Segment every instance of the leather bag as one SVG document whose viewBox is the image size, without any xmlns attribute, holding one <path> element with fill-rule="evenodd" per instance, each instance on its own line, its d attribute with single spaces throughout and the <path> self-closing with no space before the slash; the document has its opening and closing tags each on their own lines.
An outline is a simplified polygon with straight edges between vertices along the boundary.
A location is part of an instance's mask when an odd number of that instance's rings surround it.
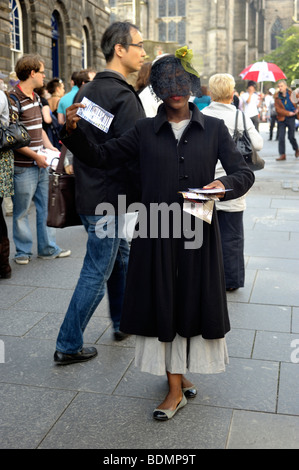
<svg viewBox="0 0 299 470">
<path fill-rule="evenodd" d="M 233 138 L 236 143 L 238 150 L 240 151 L 249 167 L 253 171 L 257 171 L 263 169 L 265 165 L 265 161 L 260 157 L 258 153 L 254 148 L 251 142 L 251 140 L 247 130 L 246 125 L 244 113 L 242 113 L 243 117 L 243 122 L 244 130 L 242 134 L 238 129 L 238 121 L 239 109 L 236 114 L 235 128 Z"/>
<path fill-rule="evenodd" d="M 233 139 L 235 142 L 238 149 L 242 155 L 247 164 L 253 163 L 252 162 L 252 146 L 251 141 L 246 127 L 244 114 L 242 111 L 244 129 L 243 132 L 239 131 L 238 128 L 238 122 L 239 110 L 237 110 L 236 115 L 235 124 L 235 128 L 234 132 Z"/>
<path fill-rule="evenodd" d="M 263 169 L 265 165 L 265 161 L 260 157 L 257 151 L 253 148 L 252 159 L 252 163 L 248 165 L 252 171 L 256 171 L 261 170 Z"/>
<path fill-rule="evenodd" d="M 25 126 L 21 124 L 18 118 L 18 114 L 13 111 L 9 99 L 7 99 L 10 113 L 10 122 L 7 126 L 0 122 L 0 151 L 16 150 L 20 148 L 28 146 L 30 144 L 31 140 L 30 136 Z"/>
<path fill-rule="evenodd" d="M 81 217 L 77 214 L 75 206 L 75 176 L 73 175 L 66 174 L 64 170 L 64 161 L 67 148 L 63 144 L 61 151 L 61 153 L 57 167 L 54 171 L 50 166 L 49 173 L 49 190 L 48 209 L 47 226 L 58 228 L 62 228 L 79 225 L 82 225 Z"/>
</svg>

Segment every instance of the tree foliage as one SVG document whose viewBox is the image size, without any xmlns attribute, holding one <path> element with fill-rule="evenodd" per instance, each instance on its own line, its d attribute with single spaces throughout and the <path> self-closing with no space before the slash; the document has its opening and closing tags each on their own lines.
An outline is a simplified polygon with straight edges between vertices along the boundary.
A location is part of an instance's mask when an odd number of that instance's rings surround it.
<svg viewBox="0 0 299 470">
<path fill-rule="evenodd" d="M 292 81 L 296 79 L 299 80 L 299 28 L 296 26 L 291 26 L 289 29 L 283 30 L 279 36 L 277 36 L 278 43 L 278 47 L 268 55 L 264 56 L 261 60 L 274 63 L 282 69 L 286 76 L 288 84 L 291 84 Z"/>
</svg>

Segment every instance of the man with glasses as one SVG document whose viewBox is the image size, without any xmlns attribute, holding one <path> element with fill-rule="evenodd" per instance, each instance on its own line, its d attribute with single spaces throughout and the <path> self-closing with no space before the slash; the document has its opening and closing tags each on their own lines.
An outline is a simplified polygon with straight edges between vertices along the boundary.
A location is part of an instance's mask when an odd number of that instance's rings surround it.
<svg viewBox="0 0 299 470">
<path fill-rule="evenodd" d="M 32 257 L 32 248 L 33 240 L 28 218 L 29 209 L 32 201 L 35 202 L 38 257 L 45 259 L 61 258 L 71 255 L 70 250 L 63 250 L 56 245 L 55 234 L 55 229 L 47 227 L 48 197 L 48 186 L 49 182 L 48 165 L 45 156 L 38 152 L 44 147 L 59 152 L 53 146 L 42 127 L 42 117 L 40 99 L 33 89 L 43 87 L 45 74 L 44 61 L 37 55 L 28 55 L 21 57 L 18 61 L 15 68 L 19 83 L 9 92 L 13 103 L 13 110 L 19 114 L 19 119 L 26 127 L 31 139 L 30 145 L 14 152 L 14 185 L 13 208 L 13 237 L 16 248 L 15 262 L 20 265 L 27 265 Z"/>
<path fill-rule="evenodd" d="M 117 207 L 118 195 L 127 195 L 128 204 L 135 197 L 130 193 L 135 184 L 130 180 L 126 166 L 122 166 L 115 170 L 113 178 L 104 170 L 91 168 L 79 161 L 74 153 L 74 169 L 76 185 L 76 206 L 88 235 L 87 250 L 78 282 L 57 339 L 54 361 L 61 365 L 88 360 L 96 356 L 97 350 L 92 347 L 83 347 L 83 333 L 91 317 L 104 296 L 107 283 L 110 312 L 114 331 L 114 339 L 121 342 L 126 336 L 119 329 L 125 285 L 129 251 L 127 239 L 118 237 L 118 217 L 114 217 L 112 222 L 116 232 L 114 238 L 100 238 L 95 231 L 104 220 L 104 215 L 96 210 L 99 203 L 108 202 Z M 86 97 L 114 116 L 108 132 L 104 132 L 82 119 L 79 124 L 88 139 L 96 143 L 103 143 L 109 139 L 119 137 L 132 127 L 137 120 L 145 117 L 143 106 L 133 88 L 126 80 L 129 74 L 140 70 L 146 55 L 141 34 L 136 26 L 127 22 L 115 22 L 106 29 L 101 40 L 101 48 L 106 60 L 106 68 L 95 76 L 94 80 L 84 86 L 77 99 L 79 101 Z"/>
</svg>

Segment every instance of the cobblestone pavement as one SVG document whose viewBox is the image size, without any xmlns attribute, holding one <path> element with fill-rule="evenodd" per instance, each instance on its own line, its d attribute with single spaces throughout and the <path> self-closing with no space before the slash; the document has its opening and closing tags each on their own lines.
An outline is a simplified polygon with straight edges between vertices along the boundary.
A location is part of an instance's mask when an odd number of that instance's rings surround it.
<svg viewBox="0 0 299 470">
<path fill-rule="evenodd" d="M 299 159 L 295 159 L 293 150 L 287 144 L 287 161 L 277 163 L 277 141 L 267 142 L 267 124 L 261 124 L 261 132 L 265 140 L 264 150 L 260 152 L 266 162 L 265 170 L 256 173 L 256 182 L 248 196 L 244 218 L 245 232 L 246 286 L 228 295 L 229 309 L 232 329 L 227 338 L 230 360 L 226 373 L 217 375 L 189 375 L 198 388 L 198 396 L 194 399 L 169 422 L 158 422 L 152 419 L 152 411 L 164 396 L 167 389 L 166 379 L 142 373 L 134 367 L 134 337 L 117 344 L 113 340 L 106 299 L 101 303 L 86 329 L 85 344 L 96 345 L 99 355 L 90 362 L 62 367 L 54 366 L 53 359 L 56 337 L 77 280 L 85 251 L 86 236 L 82 227 L 69 228 L 57 231 L 59 246 L 73 250 L 70 258 L 45 261 L 34 257 L 28 266 L 19 266 L 12 262 L 12 279 L 0 281 L 0 341 L 2 362 L 0 366 L 1 424 L 0 448 L 5 449 L 107 449 L 112 449 L 186 450 L 193 455 L 197 449 L 244 449 L 271 448 L 282 449 L 299 447 L 299 200 Z M 34 227 L 34 208 L 31 209 L 31 220 Z M 7 217 L 11 239 L 11 217 Z"/>
</svg>

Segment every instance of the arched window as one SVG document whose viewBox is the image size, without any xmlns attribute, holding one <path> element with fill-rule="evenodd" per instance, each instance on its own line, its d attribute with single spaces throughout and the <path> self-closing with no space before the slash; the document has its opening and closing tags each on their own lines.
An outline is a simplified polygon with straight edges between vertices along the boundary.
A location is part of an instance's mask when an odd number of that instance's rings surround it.
<svg viewBox="0 0 299 470">
<path fill-rule="evenodd" d="M 86 69 L 88 66 L 88 54 L 87 50 L 88 46 L 87 37 L 88 32 L 86 27 L 83 27 L 82 32 L 82 69 Z"/>
<path fill-rule="evenodd" d="M 279 18 L 277 18 L 274 23 L 271 29 L 271 50 L 273 50 L 277 48 L 278 44 L 277 36 L 280 34 L 283 28 L 282 24 Z"/>
<path fill-rule="evenodd" d="M 13 71 L 15 64 L 20 56 L 23 55 L 23 36 L 22 17 L 22 13 L 20 4 L 18 0 L 9 0 L 9 7 L 11 11 L 10 14 L 10 26 L 11 24 L 10 39 L 11 44 L 10 48 L 11 50 L 12 66 Z"/>
<path fill-rule="evenodd" d="M 65 53 L 65 38 L 63 16 L 63 12 L 57 11 L 59 10 L 54 10 L 51 16 L 52 38 L 52 77 L 59 77 L 65 80 L 66 72 L 66 67 L 67 59 Z"/>
<path fill-rule="evenodd" d="M 162 22 L 160 22 L 158 26 L 159 40 L 159 41 L 166 42 L 166 23 Z"/>
<path fill-rule="evenodd" d="M 82 67 L 83 69 L 88 68 L 91 64 L 91 52 L 90 35 L 89 30 L 87 26 L 83 26 L 82 33 Z"/>
<path fill-rule="evenodd" d="M 59 32 L 59 28 L 58 15 L 55 11 L 51 16 L 52 38 L 52 69 L 53 77 L 59 77 L 59 36 L 60 38 Z"/>
<path fill-rule="evenodd" d="M 186 41 L 186 0 L 159 0 L 158 5 L 158 15 L 159 19 L 158 28 L 158 41 L 171 41 L 178 42 L 179 45 L 184 45 Z"/>
</svg>

